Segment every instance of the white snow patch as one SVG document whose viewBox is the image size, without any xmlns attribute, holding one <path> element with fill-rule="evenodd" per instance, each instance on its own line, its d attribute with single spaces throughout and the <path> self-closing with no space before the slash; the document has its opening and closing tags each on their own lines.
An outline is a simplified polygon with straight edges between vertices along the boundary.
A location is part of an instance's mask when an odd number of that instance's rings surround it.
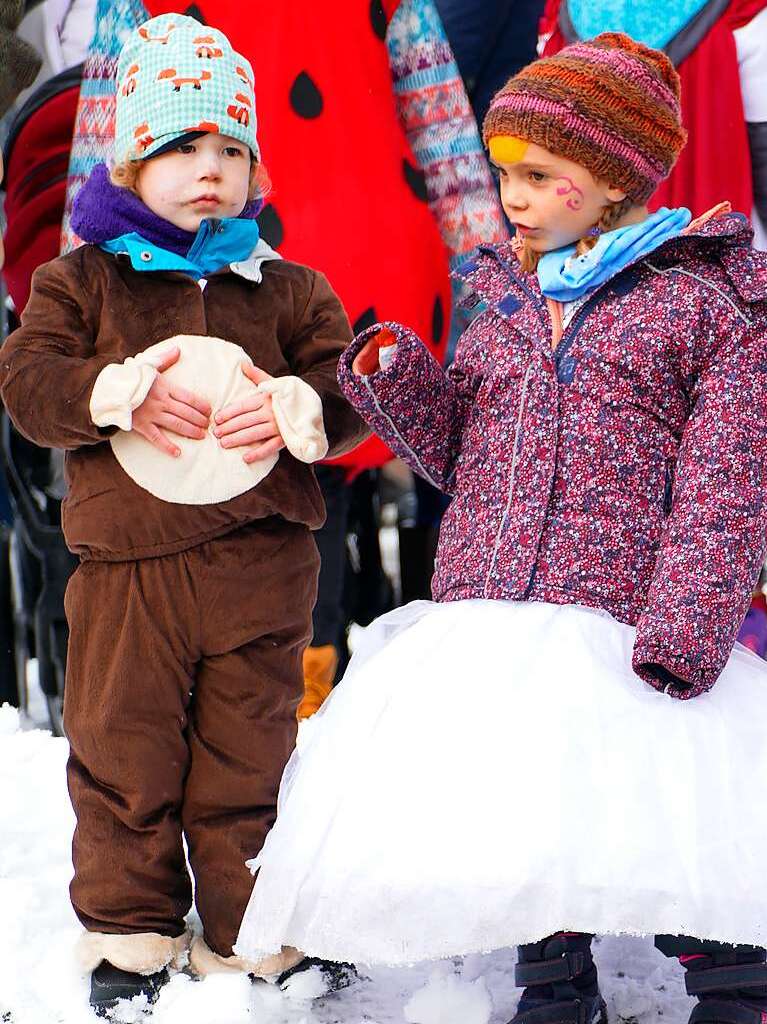
<svg viewBox="0 0 767 1024">
<path fill-rule="evenodd" d="M 142 995 L 129 1000 L 120 999 L 114 1008 L 107 1010 L 106 1015 L 107 1019 L 124 1024 L 141 1024 L 146 1021 L 148 1012 L 151 1008 L 147 995 Z"/>
<path fill-rule="evenodd" d="M 0 707 L 0 737 L 11 735 L 19 731 L 20 725 L 20 717 L 18 709 L 5 702 Z"/>
<path fill-rule="evenodd" d="M 313 967 L 307 970 L 298 972 L 290 977 L 283 987 L 283 991 L 291 1001 L 300 1002 L 309 1002 L 328 993 L 328 983 L 319 967 Z"/>
<path fill-rule="evenodd" d="M 438 969 L 433 972 L 426 985 L 414 994 L 405 1007 L 405 1020 L 411 1024 L 452 1024 L 459 1021 L 463 1024 L 488 1024 L 493 1009 L 491 999 L 483 978 L 479 977 L 472 981 L 466 981 L 453 974 L 447 974 Z"/>
<path fill-rule="evenodd" d="M 39 729 L 25 731 L 15 708 L 0 707 L 0 1020 L 4 1024 L 97 1024 L 88 1004 L 88 978 L 78 968 L 73 949 L 81 928 L 69 904 L 68 887 L 71 876 L 71 842 L 74 820 L 65 785 L 66 741 Z M 244 975 L 218 975 L 197 981 L 178 973 L 162 991 L 147 1024 L 402 1024 L 406 1019 L 413 1024 L 504 1024 L 513 1016 L 519 993 L 513 982 L 514 950 L 501 951 L 406 968 L 363 968 L 351 987 L 322 996 L 314 972 L 294 982 L 287 993 L 267 984 L 252 985 Z M 595 940 L 594 949 L 612 1024 L 633 1016 L 642 1024 L 685 1024 L 693 1003 L 684 993 L 681 968 L 654 950 L 651 939 L 609 938 Z M 122 1005 L 120 1015 L 138 1014 L 141 1004 Z M 191 925 L 199 931 L 199 920 L 191 913 Z"/>
<path fill-rule="evenodd" d="M 252 986 L 247 976 L 226 974 L 212 975 L 200 982 L 182 974 L 176 974 L 160 993 L 160 997 L 153 1010 L 151 1024 L 174 1024 L 181 1021 L 200 1023 L 207 1021 L 217 1024 L 253 1024 L 254 1018 L 249 1009 L 249 1002 Z M 270 1019 L 256 1015 L 255 1020 L 260 1022 Z"/>
</svg>

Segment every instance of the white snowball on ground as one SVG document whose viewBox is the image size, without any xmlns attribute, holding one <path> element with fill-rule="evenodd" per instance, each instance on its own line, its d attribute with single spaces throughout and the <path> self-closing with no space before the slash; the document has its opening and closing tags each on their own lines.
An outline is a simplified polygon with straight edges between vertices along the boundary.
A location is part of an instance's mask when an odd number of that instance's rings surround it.
<svg viewBox="0 0 767 1024">
<path fill-rule="evenodd" d="M 405 1020 L 411 1024 L 481 1024 L 488 1024 L 492 1011 L 492 1002 L 483 978 L 478 978 L 472 982 L 466 982 L 453 974 L 443 975 L 438 972 L 434 972 L 425 986 L 416 992 L 405 1006 L 404 1011 Z"/>
</svg>

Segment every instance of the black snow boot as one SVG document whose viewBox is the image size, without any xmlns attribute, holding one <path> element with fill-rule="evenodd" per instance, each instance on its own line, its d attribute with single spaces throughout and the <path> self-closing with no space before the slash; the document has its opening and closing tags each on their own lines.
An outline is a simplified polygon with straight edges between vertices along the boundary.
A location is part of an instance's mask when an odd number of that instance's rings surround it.
<svg viewBox="0 0 767 1024">
<path fill-rule="evenodd" d="M 330 961 L 312 957 L 305 957 L 301 961 L 281 974 L 277 980 L 278 985 L 283 989 L 295 976 L 316 968 L 321 975 L 326 987 L 326 992 L 338 991 L 349 986 L 358 976 L 355 966 L 351 963 Z"/>
<path fill-rule="evenodd" d="M 515 978 L 517 986 L 525 986 L 515 1015 L 509 1024 L 607 1024 L 606 1006 L 598 987 L 597 970 L 591 955 L 591 935 L 579 933 L 558 933 L 540 942 L 519 946 Z"/>
<path fill-rule="evenodd" d="M 687 992 L 698 1000 L 689 1018 L 689 1024 L 767 1024 L 767 952 L 764 948 L 745 945 L 732 945 L 711 941 L 704 941 L 681 936 L 662 935 L 655 938 L 656 947 L 667 956 L 677 957 L 685 970 L 685 983 Z"/>
<path fill-rule="evenodd" d="M 90 1004 L 98 1016 L 109 1017 L 120 999 L 129 1000 L 142 994 L 146 996 L 149 1004 L 156 1002 L 160 990 L 169 978 L 167 969 L 148 975 L 121 970 L 104 959 L 92 973 L 91 978 Z"/>
</svg>

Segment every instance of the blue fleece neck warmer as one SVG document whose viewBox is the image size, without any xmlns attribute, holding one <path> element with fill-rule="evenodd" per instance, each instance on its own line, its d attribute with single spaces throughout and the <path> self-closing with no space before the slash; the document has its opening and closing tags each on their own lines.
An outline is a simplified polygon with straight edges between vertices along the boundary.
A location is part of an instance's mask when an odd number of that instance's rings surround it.
<svg viewBox="0 0 767 1024">
<path fill-rule="evenodd" d="M 576 246 L 572 245 L 545 253 L 539 261 L 537 271 L 540 286 L 544 295 L 561 302 L 574 301 L 604 283 L 625 267 L 656 249 L 666 241 L 680 234 L 691 221 L 691 213 L 687 208 L 670 209 L 663 207 L 640 223 L 616 229 L 601 235 L 594 248 L 584 255 L 576 256 Z"/>
</svg>

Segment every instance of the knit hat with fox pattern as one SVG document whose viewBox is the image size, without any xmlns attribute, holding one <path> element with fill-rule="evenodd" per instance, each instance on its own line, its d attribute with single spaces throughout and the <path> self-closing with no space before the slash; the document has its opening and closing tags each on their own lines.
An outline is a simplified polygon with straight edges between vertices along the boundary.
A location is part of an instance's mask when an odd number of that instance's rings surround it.
<svg viewBox="0 0 767 1024">
<path fill-rule="evenodd" d="M 146 159 L 177 138 L 192 132 L 213 132 L 232 137 L 246 144 L 259 159 L 253 71 L 247 59 L 235 52 L 224 34 L 185 15 L 166 14 L 148 20 L 132 33 L 124 44 L 118 61 L 115 139 L 116 161 Z"/>
</svg>

